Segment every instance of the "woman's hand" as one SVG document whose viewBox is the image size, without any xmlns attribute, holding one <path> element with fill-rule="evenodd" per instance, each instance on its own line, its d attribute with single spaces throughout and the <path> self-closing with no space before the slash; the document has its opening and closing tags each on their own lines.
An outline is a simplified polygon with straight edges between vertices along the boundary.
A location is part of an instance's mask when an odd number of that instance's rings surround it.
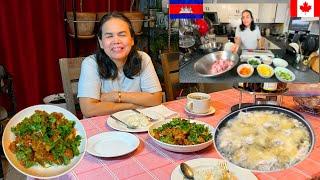
<svg viewBox="0 0 320 180">
<path fill-rule="evenodd" d="M 240 37 L 236 37 L 235 36 L 234 41 L 235 42 L 232 48 L 232 52 L 235 53 L 237 53 L 241 44 L 241 40 Z"/>
<path fill-rule="evenodd" d="M 238 52 L 239 46 L 239 45 L 234 43 L 231 49 L 232 53 L 236 53 L 235 54 Z"/>
<path fill-rule="evenodd" d="M 265 38 L 261 37 L 262 38 L 258 39 L 258 45 L 259 49 L 264 49 L 262 50 L 266 49 L 265 46 Z"/>
</svg>

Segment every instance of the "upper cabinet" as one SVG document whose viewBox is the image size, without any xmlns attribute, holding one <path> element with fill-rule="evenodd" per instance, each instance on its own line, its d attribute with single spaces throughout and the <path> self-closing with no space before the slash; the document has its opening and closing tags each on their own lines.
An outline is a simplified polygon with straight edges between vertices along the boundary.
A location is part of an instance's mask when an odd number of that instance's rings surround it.
<svg viewBox="0 0 320 180">
<path fill-rule="evenodd" d="M 275 3 L 262 3 L 260 4 L 259 5 L 259 17 L 257 22 L 260 23 L 274 23 L 275 19 L 275 11 L 276 13 L 277 4 Z"/>
<path fill-rule="evenodd" d="M 241 20 L 242 11 L 246 9 L 250 10 L 252 12 L 254 20 L 257 23 L 285 23 L 287 15 L 288 9 L 288 3 L 206 3 L 208 4 L 204 4 L 203 8 L 204 12 L 217 12 L 220 24 L 221 23 L 228 23 L 233 22 L 236 20 L 242 21 Z"/>
<path fill-rule="evenodd" d="M 275 23 L 285 23 L 288 13 L 288 3 L 278 3 L 277 6 L 276 12 Z"/>
<path fill-rule="evenodd" d="M 247 9 L 251 11 L 253 15 L 255 22 L 259 21 L 258 20 L 259 8 L 259 4 L 257 3 L 246 3 L 248 4 L 240 3 L 217 3 L 215 4 L 211 3 L 207 3 L 209 4 L 204 4 L 203 7 L 204 12 L 217 12 L 220 24 L 221 23 L 229 23 L 234 20 L 238 20 L 240 21 L 242 13 L 243 10 Z"/>
<path fill-rule="evenodd" d="M 226 12 L 226 9 L 228 9 L 229 17 L 234 20 L 240 20 L 242 15 L 242 11 L 247 9 L 251 11 L 254 18 L 254 21 L 257 21 L 258 17 L 259 8 L 259 4 L 255 3 L 245 3 L 247 4 L 242 3 L 239 3 L 235 4 L 224 4 L 225 8 L 221 8 L 221 12 L 222 11 Z"/>
<path fill-rule="evenodd" d="M 218 12 L 217 10 L 219 21 L 222 23 L 228 23 L 230 22 L 229 19 L 228 5 L 226 4 L 217 4 Z"/>
<path fill-rule="evenodd" d="M 253 16 L 255 22 L 257 22 L 259 17 L 259 4 L 255 3 L 257 4 L 253 4 L 253 3 L 251 4 L 246 4 L 246 9 L 250 10 L 252 12 Z"/>
<path fill-rule="evenodd" d="M 218 10 L 218 4 L 212 3 L 204 3 L 203 5 L 203 9 L 204 13 L 207 12 L 217 12 Z"/>
</svg>

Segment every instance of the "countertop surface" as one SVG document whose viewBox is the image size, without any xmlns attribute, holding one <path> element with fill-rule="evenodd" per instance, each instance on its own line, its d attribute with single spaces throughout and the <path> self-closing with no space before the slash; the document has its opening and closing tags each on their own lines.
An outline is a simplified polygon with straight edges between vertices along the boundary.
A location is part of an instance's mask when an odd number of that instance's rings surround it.
<svg viewBox="0 0 320 180">
<path fill-rule="evenodd" d="M 254 73 L 250 78 L 242 78 L 237 74 L 236 69 L 238 65 L 233 68 L 233 69 L 222 75 L 217 77 L 203 77 L 196 73 L 194 69 L 194 65 L 196 61 L 200 58 L 206 54 L 198 52 L 194 52 L 191 59 L 186 62 L 182 59 L 180 62 L 180 67 L 179 74 L 181 83 L 225 83 L 248 82 L 279 82 L 275 75 L 271 78 L 267 79 L 260 77 L 256 71 L 256 69 Z M 295 60 L 295 56 L 287 53 L 283 46 L 280 46 L 281 49 L 277 49 L 271 50 L 275 55 L 277 57 L 287 60 L 289 64 L 287 68 L 291 70 L 296 76 L 295 83 L 301 82 L 316 83 L 320 82 L 320 75 L 310 69 L 304 72 L 300 71 L 293 67 Z M 240 64 L 241 62 L 237 63 Z"/>
<path fill-rule="evenodd" d="M 276 45 L 281 49 L 286 49 L 288 46 L 287 40 L 286 42 L 284 39 L 278 39 L 277 37 L 273 36 L 265 36 L 263 37 L 267 39 Z"/>
</svg>

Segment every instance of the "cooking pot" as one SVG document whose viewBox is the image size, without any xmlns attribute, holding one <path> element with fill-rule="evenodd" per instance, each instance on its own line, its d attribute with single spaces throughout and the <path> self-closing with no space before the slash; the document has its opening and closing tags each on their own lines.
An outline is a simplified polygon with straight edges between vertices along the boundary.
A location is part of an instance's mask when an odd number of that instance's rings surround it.
<svg viewBox="0 0 320 180">
<path fill-rule="evenodd" d="M 273 105 L 254 105 L 250 106 L 247 106 L 232 112 L 225 116 L 218 124 L 214 133 L 214 145 L 219 155 L 231 163 L 232 163 L 230 160 L 223 156 L 221 151 L 219 150 L 217 141 L 219 133 L 220 133 L 221 129 L 227 126 L 228 122 L 232 121 L 240 112 L 244 112 L 263 111 L 273 111 L 286 114 L 290 117 L 295 119 L 302 123 L 304 127 L 306 127 L 307 130 L 309 134 L 310 140 L 310 145 L 309 150 L 305 157 L 303 158 L 306 158 L 311 152 L 314 146 L 315 142 L 315 137 L 314 132 L 311 126 L 307 120 L 300 114 L 294 111 L 287 108 Z M 258 170 L 250 169 L 251 171 L 258 172 L 269 172 L 267 171 L 260 171 Z M 292 165 L 293 166 L 302 161 L 304 160 L 301 160 Z M 275 171 L 279 171 L 283 169 L 278 169 L 280 170 L 273 170 Z"/>
</svg>

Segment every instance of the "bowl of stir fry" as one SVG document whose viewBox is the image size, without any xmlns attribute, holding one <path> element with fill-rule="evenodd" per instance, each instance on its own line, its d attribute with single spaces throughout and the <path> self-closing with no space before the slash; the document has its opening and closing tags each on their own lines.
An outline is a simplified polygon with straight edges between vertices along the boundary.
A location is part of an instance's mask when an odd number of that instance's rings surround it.
<svg viewBox="0 0 320 180">
<path fill-rule="evenodd" d="M 180 118 L 174 118 L 160 121 L 150 126 L 148 133 L 155 143 L 157 143 L 160 147 L 170 151 L 177 152 L 193 152 L 201 150 L 208 147 L 208 146 L 212 145 L 213 141 L 213 135 L 214 128 L 208 124 L 204 122 L 195 120 L 184 119 Z"/>
<path fill-rule="evenodd" d="M 2 146 L 6 157 L 11 165 L 20 172 L 30 177 L 42 179 L 56 178 L 67 173 L 77 166 L 85 154 L 86 148 L 86 134 L 84 128 L 77 117 L 65 109 L 52 105 L 35 105 L 27 108 L 19 112 L 10 119 L 3 133 Z"/>
</svg>

